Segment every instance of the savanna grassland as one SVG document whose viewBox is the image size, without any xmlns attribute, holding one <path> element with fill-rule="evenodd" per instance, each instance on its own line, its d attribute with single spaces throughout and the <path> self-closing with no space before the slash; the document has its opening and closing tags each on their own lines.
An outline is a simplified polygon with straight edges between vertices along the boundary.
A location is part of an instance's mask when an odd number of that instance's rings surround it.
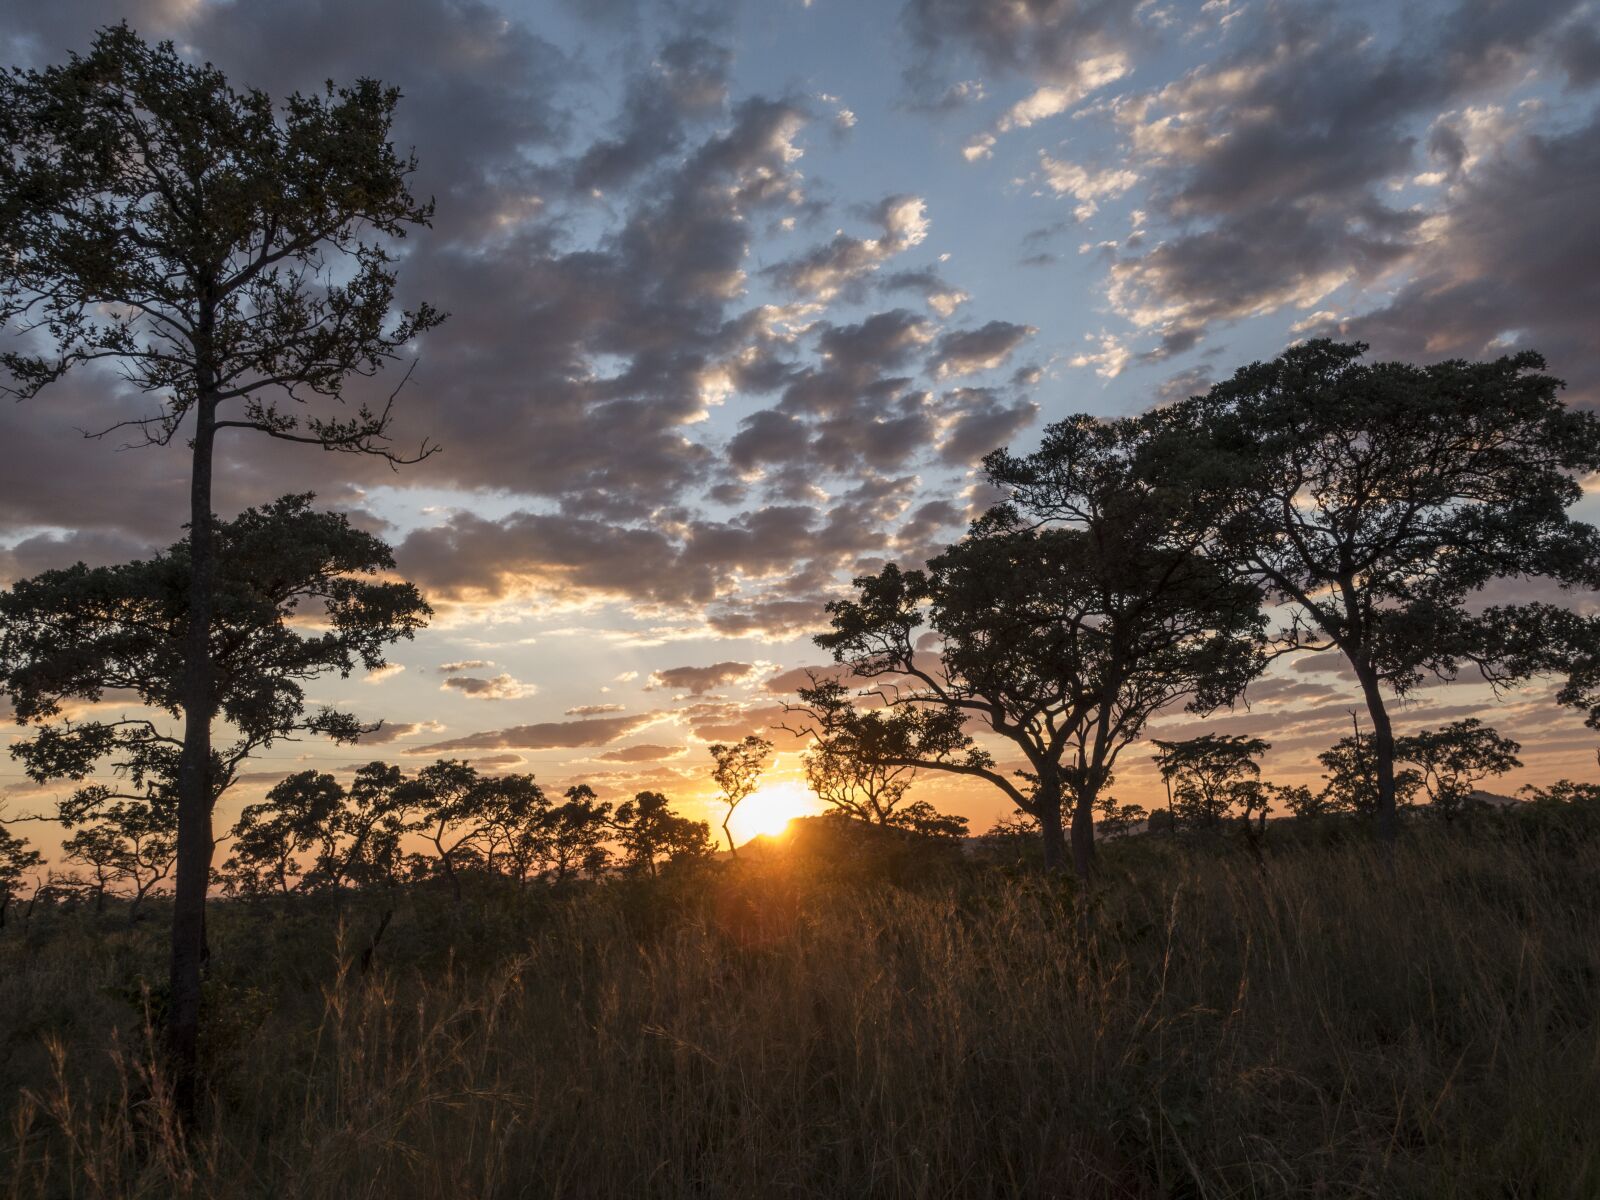
<svg viewBox="0 0 1600 1200">
<path fill-rule="evenodd" d="M 211 909 L 204 1117 L 186 1134 L 163 1099 L 149 1025 L 159 1024 L 166 930 L 159 905 L 133 926 L 120 911 L 56 910 L 15 918 L 0 939 L 0 1092 L 6 1106 L 0 1192 L 7 1197 L 884 1196 L 1186 1197 L 1191 1196 L 1582 1197 L 1600 1194 L 1600 1022 L 1600 820 L 1584 806 L 1444 829 L 1416 822 L 1390 857 L 1358 831 L 1275 822 L 1257 856 L 1243 842 L 1134 835 L 1107 843 L 1093 889 L 1044 875 L 992 845 L 964 857 L 899 840 L 843 845 L 830 824 L 809 822 L 762 854 L 564 889 L 514 888 L 483 878 L 456 904 L 434 883 L 376 896 L 234 900 Z"/>
</svg>

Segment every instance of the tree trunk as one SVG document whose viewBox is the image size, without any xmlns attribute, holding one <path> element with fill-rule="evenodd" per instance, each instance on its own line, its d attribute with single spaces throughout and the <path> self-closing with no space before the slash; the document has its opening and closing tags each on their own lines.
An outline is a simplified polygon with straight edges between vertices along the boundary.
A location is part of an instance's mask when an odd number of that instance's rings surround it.
<svg viewBox="0 0 1600 1200">
<path fill-rule="evenodd" d="M 1071 825 L 1071 840 L 1074 868 L 1081 882 L 1088 883 L 1094 870 L 1095 860 L 1095 836 L 1093 816 L 1094 795 L 1086 791 L 1075 797 Z"/>
<path fill-rule="evenodd" d="M 737 857 L 737 850 L 730 827 L 731 819 L 733 815 L 733 810 L 731 806 L 722 823 L 722 828 L 727 838 L 731 855 L 735 858 Z"/>
<path fill-rule="evenodd" d="M 1393 845 L 1397 839 L 1398 823 L 1395 777 L 1395 737 L 1376 673 L 1362 664 L 1353 664 L 1360 681 L 1373 727 L 1373 740 L 1377 782 L 1376 830 L 1379 840 L 1387 845 Z"/>
<path fill-rule="evenodd" d="M 1054 874 L 1066 870 L 1066 844 L 1063 830 L 1060 797 L 1035 797 L 1043 844 L 1044 867 L 1047 873 Z"/>
<path fill-rule="evenodd" d="M 215 403 L 203 395 L 197 404 L 190 500 L 190 586 L 181 695 L 184 713 L 184 736 L 178 772 L 178 817 L 170 978 L 170 1006 L 166 1032 L 175 1102 L 181 1115 L 193 1118 L 198 1088 L 198 1045 L 202 998 L 202 972 L 205 955 L 205 903 L 213 851 L 210 772 L 213 687 L 210 646 L 215 568 L 211 504 Z"/>
</svg>

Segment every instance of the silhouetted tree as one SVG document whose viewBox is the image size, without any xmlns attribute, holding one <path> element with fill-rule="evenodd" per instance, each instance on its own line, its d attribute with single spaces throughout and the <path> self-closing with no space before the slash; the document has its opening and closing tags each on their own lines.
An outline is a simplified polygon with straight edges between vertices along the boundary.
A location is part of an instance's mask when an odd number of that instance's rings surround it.
<svg viewBox="0 0 1600 1200">
<path fill-rule="evenodd" d="M 485 778 L 480 785 L 485 794 L 483 850 L 486 868 L 492 872 L 503 868 L 503 873 L 522 884 L 541 861 L 548 857 L 550 802 L 531 774 L 508 774 Z"/>
<path fill-rule="evenodd" d="M 1461 814 L 1468 805 L 1476 783 L 1483 779 L 1503 774 L 1522 765 L 1516 756 L 1521 747 L 1516 741 L 1506 738 L 1476 718 L 1455 721 L 1437 730 L 1424 730 L 1397 740 L 1397 757 L 1419 768 L 1422 787 L 1431 802 L 1429 811 L 1449 822 Z"/>
<path fill-rule="evenodd" d="M 89 865 L 95 876 L 97 910 L 102 908 L 109 885 L 125 881 L 133 888 L 129 920 L 135 921 L 149 892 L 171 875 L 176 853 L 176 804 L 170 786 L 153 789 L 147 800 L 131 801 L 103 785 L 90 785 L 79 789 L 58 804 L 58 820 L 68 829 L 81 826 L 62 846 L 67 860 Z"/>
<path fill-rule="evenodd" d="M 415 796 L 400 768 L 377 760 L 357 769 L 347 795 L 341 829 L 343 837 L 336 862 L 328 869 L 331 885 L 336 888 L 348 883 L 358 886 L 399 883 L 403 864 L 402 837 L 415 829 Z"/>
<path fill-rule="evenodd" d="M 708 747 L 714 761 L 712 776 L 727 810 L 722 825 L 731 852 L 736 858 L 737 850 L 729 824 L 739 804 L 755 791 L 772 748 L 771 741 L 750 733 L 741 742 L 730 744 L 717 743 Z"/>
<path fill-rule="evenodd" d="M 613 825 L 627 867 L 656 877 L 658 860 L 676 862 L 706 858 L 715 853 L 707 822 L 695 821 L 672 812 L 668 798 L 660 792 L 641 791 L 631 800 L 618 805 L 613 818 Z"/>
<path fill-rule="evenodd" d="M 1371 817 L 1378 812 L 1381 801 L 1379 762 L 1374 734 L 1359 731 L 1341 739 L 1317 757 L 1324 767 L 1325 784 L 1321 798 L 1326 811 L 1348 813 Z M 1422 784 L 1422 777 L 1417 771 L 1408 768 L 1394 771 L 1391 780 L 1399 807 L 1409 807 Z"/>
<path fill-rule="evenodd" d="M 304 731 L 353 742 L 364 729 L 354 716 L 327 708 L 308 713 L 303 684 L 321 676 L 383 666 L 385 646 L 422 626 L 431 611 L 411 584 L 373 578 L 395 566 L 388 546 L 339 515 L 315 512 L 304 495 L 286 497 L 217 525 L 209 597 L 215 604 L 206 622 L 208 696 L 204 708 L 225 720 L 232 741 L 209 751 L 205 861 L 210 878 L 210 806 L 233 782 L 241 763 L 256 752 Z M 36 734 L 10 748 L 34 780 L 87 780 L 104 762 L 121 781 L 101 799 L 144 803 L 170 793 L 178 810 L 178 874 L 182 872 L 183 812 L 179 783 L 185 742 L 150 715 L 78 722 L 61 719 L 65 702 L 100 701 L 108 690 L 125 690 L 155 714 L 178 719 L 188 704 L 193 565 L 186 542 L 150 559 L 94 569 L 79 565 L 19 582 L 0 596 L 0 689 L 10 693 L 18 722 L 36 726 Z M 320 627 L 298 624 L 306 609 L 319 618 Z"/>
<path fill-rule="evenodd" d="M 902 709 L 860 710 L 852 701 L 848 690 L 838 680 L 813 680 L 811 687 L 798 689 L 799 704 L 785 706 L 787 712 L 797 715 L 795 724 L 782 726 L 788 732 L 813 739 L 803 758 L 808 783 L 814 793 L 838 813 L 869 823 L 902 828 L 932 836 L 964 836 L 966 819 L 939 813 L 927 800 L 905 803 L 906 794 L 915 777 L 914 748 L 923 730 L 916 714 Z"/>
<path fill-rule="evenodd" d="M 419 204 L 406 189 L 413 162 L 396 154 L 388 139 L 398 91 L 370 80 L 320 94 L 292 96 L 280 109 L 261 91 L 236 92 L 214 66 L 188 63 L 169 42 L 151 46 L 122 24 L 99 31 L 88 53 L 46 70 L 15 71 L 0 78 L 0 291 L 0 326 L 37 330 L 41 353 L 10 349 L 0 357 L 19 395 L 32 396 L 79 363 L 108 362 L 134 388 L 158 399 L 159 411 L 122 425 L 150 444 L 168 445 L 184 431 L 191 458 L 188 625 L 180 699 L 185 721 L 178 774 L 179 837 L 169 1026 L 180 1106 L 191 1109 L 204 934 L 203 911 L 213 845 L 209 822 L 215 793 L 210 735 L 218 692 L 210 669 L 217 561 L 212 530 L 213 457 L 219 432 L 239 429 L 331 450 L 377 454 L 402 462 L 388 447 L 390 407 L 318 414 L 308 400 L 341 400 L 349 377 L 373 374 L 441 316 L 427 307 L 393 315 L 394 276 L 385 242 L 429 221 L 432 205 Z"/>
<path fill-rule="evenodd" d="M 604 845 L 610 824 L 612 804 L 599 801 L 595 792 L 585 783 L 567 788 L 565 802 L 552 808 L 548 816 L 548 864 L 558 885 L 583 870 L 594 876 L 604 869 L 609 857 Z"/>
<path fill-rule="evenodd" d="M 42 857 L 39 851 L 30 848 L 27 839 L 19 837 L 4 825 L 0 825 L 0 928 L 4 928 L 9 907 L 18 894 L 21 881 L 28 872 L 38 869 L 42 864 Z"/>
<path fill-rule="evenodd" d="M 1166 457 L 1194 472 L 1200 488 L 1216 500 L 1200 514 L 1214 524 L 1207 548 L 1294 610 L 1278 642 L 1282 650 L 1339 650 L 1357 676 L 1373 725 L 1376 819 L 1381 838 L 1394 839 L 1397 813 L 1396 750 L 1386 693 L 1404 696 L 1428 675 L 1451 679 L 1467 664 L 1498 686 L 1554 665 L 1517 655 L 1505 638 L 1516 607 L 1474 611 L 1470 598 L 1495 578 L 1537 575 L 1593 586 L 1600 577 L 1600 534 L 1566 514 L 1582 494 L 1578 478 L 1600 468 L 1600 418 L 1563 405 L 1539 355 L 1528 352 L 1486 363 L 1452 361 L 1426 366 L 1358 362 L 1366 346 L 1317 340 L 1293 348 L 1271 362 L 1251 364 L 1202 395 L 1167 410 Z"/>
<path fill-rule="evenodd" d="M 229 879 L 243 891 L 257 893 L 274 889 L 283 894 L 312 887 L 319 881 L 330 883 L 336 870 L 338 843 L 344 830 L 346 791 L 332 775 L 309 770 L 288 776 L 272 787 L 262 802 L 245 807 L 229 835 L 233 842 L 233 853 L 223 867 Z M 309 866 L 303 866 L 297 856 L 315 851 Z"/>
<path fill-rule="evenodd" d="M 407 786 L 409 797 L 419 813 L 418 829 L 432 848 L 434 865 L 449 882 L 454 900 L 462 900 L 460 869 L 479 857 L 488 836 L 497 797 L 495 791 L 471 765 L 461 760 L 440 760 L 420 770 Z"/>
<path fill-rule="evenodd" d="M 1141 805 L 1120 803 L 1113 795 L 1105 794 L 1100 797 L 1096 805 L 1096 815 L 1100 831 L 1108 836 L 1121 836 L 1131 831 L 1133 827 L 1147 820 L 1150 814 Z"/>
<path fill-rule="evenodd" d="M 1019 460 L 1000 450 L 984 461 L 991 480 L 1014 497 L 977 522 L 967 537 L 918 571 L 893 566 L 855 582 L 856 597 L 829 604 L 834 630 L 815 639 L 859 677 L 885 679 L 884 696 L 896 713 L 920 713 L 907 760 L 917 766 L 985 779 L 1041 824 L 1048 870 L 1064 865 L 1063 804 L 1071 800 L 1073 861 L 1081 877 L 1092 870 L 1094 805 L 1122 750 L 1140 736 L 1151 713 L 1186 698 L 1195 712 L 1229 703 L 1259 667 L 1256 639 L 1263 622 L 1254 586 L 1222 575 L 1196 549 L 1182 521 L 1194 498 L 1160 478 L 1145 455 L 1145 421 L 1079 417 L 1051 426 L 1038 453 Z M 977 720 L 1018 748 L 1026 765 L 1012 778 L 961 731 L 966 719 Z"/>
<path fill-rule="evenodd" d="M 1313 792 L 1307 785 L 1276 785 L 1268 784 L 1270 797 L 1297 819 L 1311 821 L 1324 816 L 1331 811 L 1329 800 L 1325 792 Z"/>
<path fill-rule="evenodd" d="M 1247 736 L 1207 734 L 1183 741 L 1152 741 L 1158 751 L 1154 758 L 1163 779 L 1167 784 L 1177 818 L 1194 827 L 1216 829 L 1236 807 L 1248 817 L 1263 815 L 1269 800 L 1259 784 L 1260 767 L 1257 761 L 1271 746 L 1262 739 Z"/>
</svg>

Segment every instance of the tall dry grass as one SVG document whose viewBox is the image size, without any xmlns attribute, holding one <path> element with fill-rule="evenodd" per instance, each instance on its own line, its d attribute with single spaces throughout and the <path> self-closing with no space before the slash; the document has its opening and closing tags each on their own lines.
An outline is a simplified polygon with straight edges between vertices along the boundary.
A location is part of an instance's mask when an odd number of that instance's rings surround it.
<svg viewBox="0 0 1600 1200">
<path fill-rule="evenodd" d="M 128 981 L 155 956 L 156 933 L 67 928 L 1 942 L 0 1008 L 12 1017 L 0 1066 L 10 1105 L 0 1148 L 0 1194 L 10 1197 L 706 1197 L 1262 1196 L 1595 1197 L 1600 1189 L 1600 847 L 1431 839 L 1404 845 L 1392 865 L 1361 845 L 1289 851 L 1259 867 L 1243 855 L 1187 853 L 1154 843 L 1115 849 L 1097 897 L 1081 904 L 1069 886 L 997 871 L 958 871 L 910 886 L 831 878 L 795 858 L 744 862 L 704 878 L 608 886 L 569 900 L 480 898 L 458 909 L 428 896 L 408 900 L 369 975 L 351 967 L 370 912 L 347 912 L 341 942 L 325 914 L 224 912 L 218 915 L 212 1112 L 187 1139 L 164 1106 Z"/>
</svg>

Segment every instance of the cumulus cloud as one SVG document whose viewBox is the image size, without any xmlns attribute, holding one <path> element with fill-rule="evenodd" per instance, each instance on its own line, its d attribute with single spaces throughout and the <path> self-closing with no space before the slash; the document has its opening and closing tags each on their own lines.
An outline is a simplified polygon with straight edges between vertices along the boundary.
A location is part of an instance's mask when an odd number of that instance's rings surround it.
<svg viewBox="0 0 1600 1200">
<path fill-rule="evenodd" d="M 862 239 L 839 232 L 832 239 L 801 256 L 769 267 L 766 272 L 780 288 L 816 301 L 827 301 L 854 287 L 858 296 L 861 282 L 891 258 L 925 241 L 929 228 L 924 199 L 909 195 L 892 195 L 875 207 L 873 218 L 883 231 L 879 237 Z"/>
<path fill-rule="evenodd" d="M 441 690 L 455 691 L 469 698 L 487 701 L 524 698 L 536 694 L 538 689 L 535 685 L 519 681 L 508 673 L 503 672 L 492 677 L 454 676 L 445 679 L 441 685 Z"/>
<path fill-rule="evenodd" d="M 946 333 L 939 338 L 929 368 L 937 378 L 970 374 L 1001 367 L 1021 344 L 1038 332 L 1035 327 L 999 320 L 993 320 L 978 328 Z"/>
<path fill-rule="evenodd" d="M 720 686 L 746 679 L 754 669 L 752 664 L 734 661 L 725 661 L 703 667 L 685 666 L 663 669 L 652 673 L 646 690 L 670 689 L 675 690 L 686 690 L 690 695 L 699 696 Z"/>
</svg>

